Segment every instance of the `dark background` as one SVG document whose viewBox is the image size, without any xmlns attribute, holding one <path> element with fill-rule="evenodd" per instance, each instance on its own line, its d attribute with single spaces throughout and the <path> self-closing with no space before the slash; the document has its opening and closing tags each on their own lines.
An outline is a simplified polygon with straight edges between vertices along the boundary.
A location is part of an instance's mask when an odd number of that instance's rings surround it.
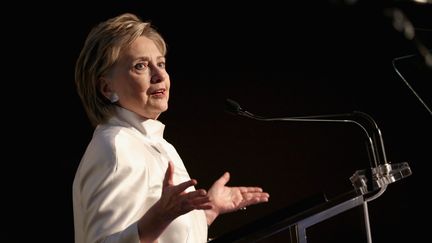
<svg viewBox="0 0 432 243">
<path fill-rule="evenodd" d="M 430 48 L 432 41 L 432 7 L 407 1 L 389 1 L 377 3 L 333 1 L 302 1 L 275 4 L 269 1 L 241 4 L 216 1 L 203 3 L 183 3 L 109 2 L 103 1 L 90 3 L 69 2 L 20 4 L 2 9 L 4 14 L 10 12 L 15 16 L 6 20 L 4 40 L 12 53 L 4 70 L 13 74 L 10 82 L 18 92 L 5 106 L 5 132 L 13 135 L 6 141 L 20 150 L 9 150 L 15 160 L 6 185 L 12 185 L 7 191 L 15 200 L 10 200 L 11 206 L 19 207 L 16 214 L 8 223 L 20 233 L 6 230 L 5 235 L 15 239 L 31 237 L 46 242 L 73 242 L 72 182 L 76 168 L 93 131 L 84 112 L 74 87 L 74 64 L 90 28 L 101 21 L 124 12 L 132 12 L 153 23 L 168 42 L 167 68 L 171 76 L 172 88 L 169 110 L 159 118 L 166 124 L 165 136 L 177 149 L 192 177 L 198 179 L 200 187 L 207 188 L 225 171 L 231 171 L 230 185 L 259 185 L 272 195 L 269 202 L 249 208 L 245 211 L 221 216 L 210 229 L 209 236 L 216 237 L 313 195 L 324 193 L 330 198 L 352 189 L 349 178 L 355 171 L 369 167 L 364 134 L 357 126 L 341 123 L 261 122 L 231 115 L 224 111 L 225 98 L 234 99 L 250 112 L 267 117 L 314 115 L 361 111 L 373 116 L 383 134 L 388 160 L 393 163 L 408 162 L 414 175 L 390 185 L 384 194 L 368 204 L 373 242 L 415 242 L 428 236 L 428 228 L 417 220 L 427 221 L 430 211 L 427 198 L 429 187 L 427 165 L 430 161 L 432 116 L 403 82 L 392 66 L 393 58 L 413 54 L 417 56 L 397 61 L 397 66 L 420 96 L 431 106 L 430 82 L 432 74 L 418 55 L 418 42 Z M 366 242 L 360 207 L 311 228 L 309 242 Z M 416 40 L 409 40 L 393 27 L 392 19 L 384 12 L 395 8 L 400 9 L 416 28 Z M 283 233 L 268 242 L 285 242 Z"/>
</svg>

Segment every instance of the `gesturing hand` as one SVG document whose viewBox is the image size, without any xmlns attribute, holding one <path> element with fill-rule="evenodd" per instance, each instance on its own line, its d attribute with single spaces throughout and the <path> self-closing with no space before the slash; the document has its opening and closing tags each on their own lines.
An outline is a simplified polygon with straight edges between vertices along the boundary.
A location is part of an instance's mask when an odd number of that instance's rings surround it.
<svg viewBox="0 0 432 243">
<path fill-rule="evenodd" d="M 211 209 L 211 205 L 209 205 L 209 197 L 207 196 L 207 192 L 203 189 L 201 189 L 189 192 L 185 192 L 186 189 L 197 184 L 197 180 L 193 179 L 186 181 L 177 185 L 174 185 L 173 180 L 174 170 L 174 166 L 172 162 L 169 162 L 168 167 L 166 171 L 163 183 L 162 195 L 158 203 L 161 210 L 167 218 L 168 220 L 172 220 L 179 216 L 187 213 L 195 209 Z"/>
<path fill-rule="evenodd" d="M 138 222 L 138 231 L 141 242 L 154 242 L 162 233 L 174 219 L 195 209 L 211 209 L 212 207 L 209 203 L 210 201 L 205 190 L 201 189 L 195 191 L 185 192 L 186 189 L 197 184 L 196 180 L 192 179 L 176 185 L 173 184 L 174 167 L 173 163 L 169 162 L 164 178 L 161 198 L 152 206 Z"/>
<path fill-rule="evenodd" d="M 207 194 L 210 199 L 210 203 L 209 203 L 212 207 L 211 209 L 205 211 L 207 217 L 207 221 L 209 225 L 213 222 L 216 217 L 220 214 L 231 212 L 247 206 L 260 203 L 267 202 L 269 198 L 269 194 L 265 192 L 259 187 L 229 187 L 225 186 L 230 178 L 230 174 L 226 171 L 224 175 L 214 182 Z"/>
</svg>

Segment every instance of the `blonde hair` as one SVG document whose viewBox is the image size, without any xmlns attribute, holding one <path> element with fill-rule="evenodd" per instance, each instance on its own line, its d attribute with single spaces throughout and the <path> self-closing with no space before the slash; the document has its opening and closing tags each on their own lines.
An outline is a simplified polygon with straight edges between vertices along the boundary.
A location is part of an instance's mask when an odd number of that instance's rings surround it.
<svg viewBox="0 0 432 243">
<path fill-rule="evenodd" d="M 88 117 L 93 126 L 107 121 L 114 113 L 114 106 L 100 91 L 99 86 L 101 77 L 106 74 L 117 61 L 121 52 L 132 44 L 138 37 L 143 36 L 153 40 L 160 52 L 165 56 L 167 50 L 166 43 L 160 34 L 151 26 L 150 22 L 144 22 L 134 14 L 126 13 L 100 23 L 91 30 L 87 37 L 76 63 L 75 70 L 75 81 L 78 93 L 80 97 Z"/>
</svg>

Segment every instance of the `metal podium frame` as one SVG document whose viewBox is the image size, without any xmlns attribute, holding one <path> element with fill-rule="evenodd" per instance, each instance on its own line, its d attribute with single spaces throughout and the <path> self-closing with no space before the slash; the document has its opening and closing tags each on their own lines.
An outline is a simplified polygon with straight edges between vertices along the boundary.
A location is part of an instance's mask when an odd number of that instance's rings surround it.
<svg viewBox="0 0 432 243">
<path fill-rule="evenodd" d="M 337 197 L 331 200 L 327 200 L 324 195 L 317 195 L 303 200 L 297 203 L 274 212 L 251 223 L 222 235 L 208 242 L 211 243 L 231 242 L 244 243 L 259 242 L 283 231 L 289 231 L 290 235 L 291 243 L 307 243 L 307 238 L 306 231 L 308 227 L 314 225 L 337 215 L 358 206 L 365 205 L 364 195 L 359 195 L 357 191 L 353 190 Z M 369 224 L 364 225 L 368 228 Z M 365 232 L 369 232 L 367 228 Z"/>
<path fill-rule="evenodd" d="M 321 222 L 339 214 L 358 206 L 362 205 L 367 208 L 367 203 L 364 199 L 362 195 L 360 195 L 342 202 L 329 208 L 310 216 L 303 219 L 290 226 L 289 227 L 291 239 L 291 243 L 306 243 L 307 241 L 306 229 L 311 226 Z M 370 233 L 370 227 L 367 213 L 364 215 L 366 224 L 365 224 L 368 242 L 370 238 L 371 240 Z"/>
</svg>

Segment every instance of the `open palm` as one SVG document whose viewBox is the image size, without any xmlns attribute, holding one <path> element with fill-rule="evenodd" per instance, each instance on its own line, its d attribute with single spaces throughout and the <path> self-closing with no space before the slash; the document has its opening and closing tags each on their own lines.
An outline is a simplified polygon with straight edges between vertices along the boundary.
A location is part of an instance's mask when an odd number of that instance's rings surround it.
<svg viewBox="0 0 432 243">
<path fill-rule="evenodd" d="M 216 180 L 208 191 L 208 195 L 212 209 L 206 211 L 207 218 L 209 224 L 220 214 L 231 212 L 247 206 L 264 202 L 268 202 L 269 194 L 264 192 L 260 187 L 230 187 L 226 186 L 226 185 L 230 178 L 230 174 L 226 172 L 217 180 Z"/>
</svg>

